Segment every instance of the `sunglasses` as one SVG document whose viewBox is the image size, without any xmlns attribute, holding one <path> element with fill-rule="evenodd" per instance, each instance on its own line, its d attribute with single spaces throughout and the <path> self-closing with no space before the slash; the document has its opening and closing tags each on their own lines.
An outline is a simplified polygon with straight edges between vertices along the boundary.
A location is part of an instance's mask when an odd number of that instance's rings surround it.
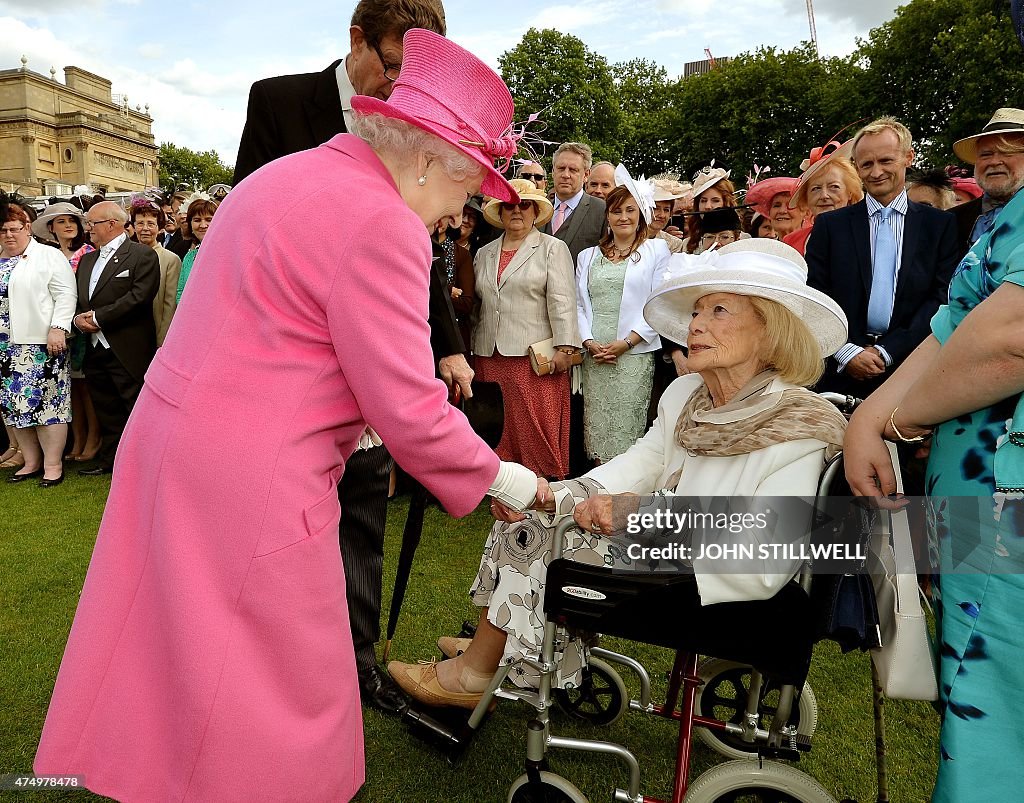
<svg viewBox="0 0 1024 803">
<path fill-rule="evenodd" d="M 502 210 L 507 211 L 511 211 L 518 207 L 520 210 L 524 210 L 531 208 L 533 205 L 533 201 L 523 200 L 517 204 L 502 202 L 501 205 Z"/>
<path fill-rule="evenodd" d="M 527 173 L 523 173 L 519 176 L 524 179 L 536 181 L 541 181 L 546 178 L 545 174 Z"/>
</svg>

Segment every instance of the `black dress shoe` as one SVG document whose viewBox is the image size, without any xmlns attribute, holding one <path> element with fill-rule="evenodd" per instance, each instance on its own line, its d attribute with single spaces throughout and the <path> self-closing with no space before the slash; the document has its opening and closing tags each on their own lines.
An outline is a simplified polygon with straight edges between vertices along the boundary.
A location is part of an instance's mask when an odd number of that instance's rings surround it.
<svg viewBox="0 0 1024 803">
<path fill-rule="evenodd" d="M 377 665 L 367 667 L 357 671 L 361 700 L 364 705 L 372 707 L 389 714 L 401 714 L 408 708 L 409 699 L 390 676 Z"/>
<path fill-rule="evenodd" d="M 44 472 L 42 468 L 41 468 L 31 472 L 23 474 L 12 474 L 6 478 L 6 483 L 19 483 L 33 478 L 42 476 Z"/>
<path fill-rule="evenodd" d="M 64 479 L 64 473 L 62 472 L 57 478 L 53 479 L 42 478 L 38 483 L 38 487 L 45 488 L 53 487 L 62 483 Z"/>
<path fill-rule="evenodd" d="M 112 473 L 112 467 L 106 466 L 99 466 L 89 469 L 79 469 L 78 474 L 82 476 L 99 476 Z"/>
</svg>

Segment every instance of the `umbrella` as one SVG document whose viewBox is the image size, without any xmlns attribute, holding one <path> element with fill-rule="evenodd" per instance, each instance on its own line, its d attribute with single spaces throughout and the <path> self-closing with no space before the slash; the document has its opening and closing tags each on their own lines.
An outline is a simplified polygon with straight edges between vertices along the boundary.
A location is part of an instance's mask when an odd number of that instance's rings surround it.
<svg viewBox="0 0 1024 803">
<path fill-rule="evenodd" d="M 424 515 L 429 495 L 421 484 L 414 481 L 407 518 L 404 528 L 394 587 L 390 606 L 383 660 L 387 661 L 411 572 L 414 557 L 421 538 Z M 496 447 L 501 438 L 504 424 L 503 400 L 500 388 L 496 383 L 482 382 L 473 384 L 473 397 L 462 401 L 463 410 L 477 434 L 492 448 Z"/>
</svg>

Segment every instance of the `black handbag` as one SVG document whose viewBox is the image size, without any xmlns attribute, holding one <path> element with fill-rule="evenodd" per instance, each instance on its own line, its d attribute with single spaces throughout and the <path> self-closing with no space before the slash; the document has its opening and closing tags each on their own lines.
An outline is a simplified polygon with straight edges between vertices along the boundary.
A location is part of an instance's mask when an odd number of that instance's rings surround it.
<svg viewBox="0 0 1024 803">
<path fill-rule="evenodd" d="M 856 649 L 865 650 L 880 646 L 881 642 L 878 611 L 874 587 L 865 565 L 872 517 L 878 513 L 852 504 L 845 515 L 833 524 L 832 531 L 838 540 L 860 546 L 865 559 L 843 574 L 814 574 L 811 595 L 812 608 L 815 612 L 815 640 L 830 640 L 838 643 L 844 653 Z"/>
</svg>

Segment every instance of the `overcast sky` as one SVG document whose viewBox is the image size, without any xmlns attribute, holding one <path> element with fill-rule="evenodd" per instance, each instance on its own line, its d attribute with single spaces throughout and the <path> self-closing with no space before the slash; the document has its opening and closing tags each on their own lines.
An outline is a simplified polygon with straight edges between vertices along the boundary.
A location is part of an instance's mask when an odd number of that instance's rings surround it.
<svg viewBox="0 0 1024 803">
<path fill-rule="evenodd" d="M 250 83 L 260 78 L 283 73 L 319 71 L 347 52 L 347 29 L 355 0 L 296 0 L 272 3 L 249 0 L 159 2 L 136 0 L 0 0 L 0 69 L 18 68 L 22 54 L 27 56 L 29 69 L 47 76 L 53 65 L 61 82 L 63 66 L 74 65 L 112 80 L 114 93 L 127 95 L 131 106 L 149 104 L 157 142 L 167 141 L 199 151 L 216 150 L 226 163 L 234 164 Z M 552 28 L 575 35 L 612 63 L 642 56 L 664 65 L 672 76 L 680 74 L 684 63 L 704 58 L 705 46 L 716 56 L 726 56 L 768 45 L 788 49 L 809 38 L 805 0 L 750 0 L 728 3 L 711 0 L 585 0 L 545 3 L 528 0 L 515 4 L 445 0 L 449 37 L 497 68 L 498 55 L 516 45 L 529 27 Z M 846 55 L 856 47 L 856 39 L 892 16 L 897 0 L 814 0 L 819 47 L 824 55 Z"/>
</svg>

